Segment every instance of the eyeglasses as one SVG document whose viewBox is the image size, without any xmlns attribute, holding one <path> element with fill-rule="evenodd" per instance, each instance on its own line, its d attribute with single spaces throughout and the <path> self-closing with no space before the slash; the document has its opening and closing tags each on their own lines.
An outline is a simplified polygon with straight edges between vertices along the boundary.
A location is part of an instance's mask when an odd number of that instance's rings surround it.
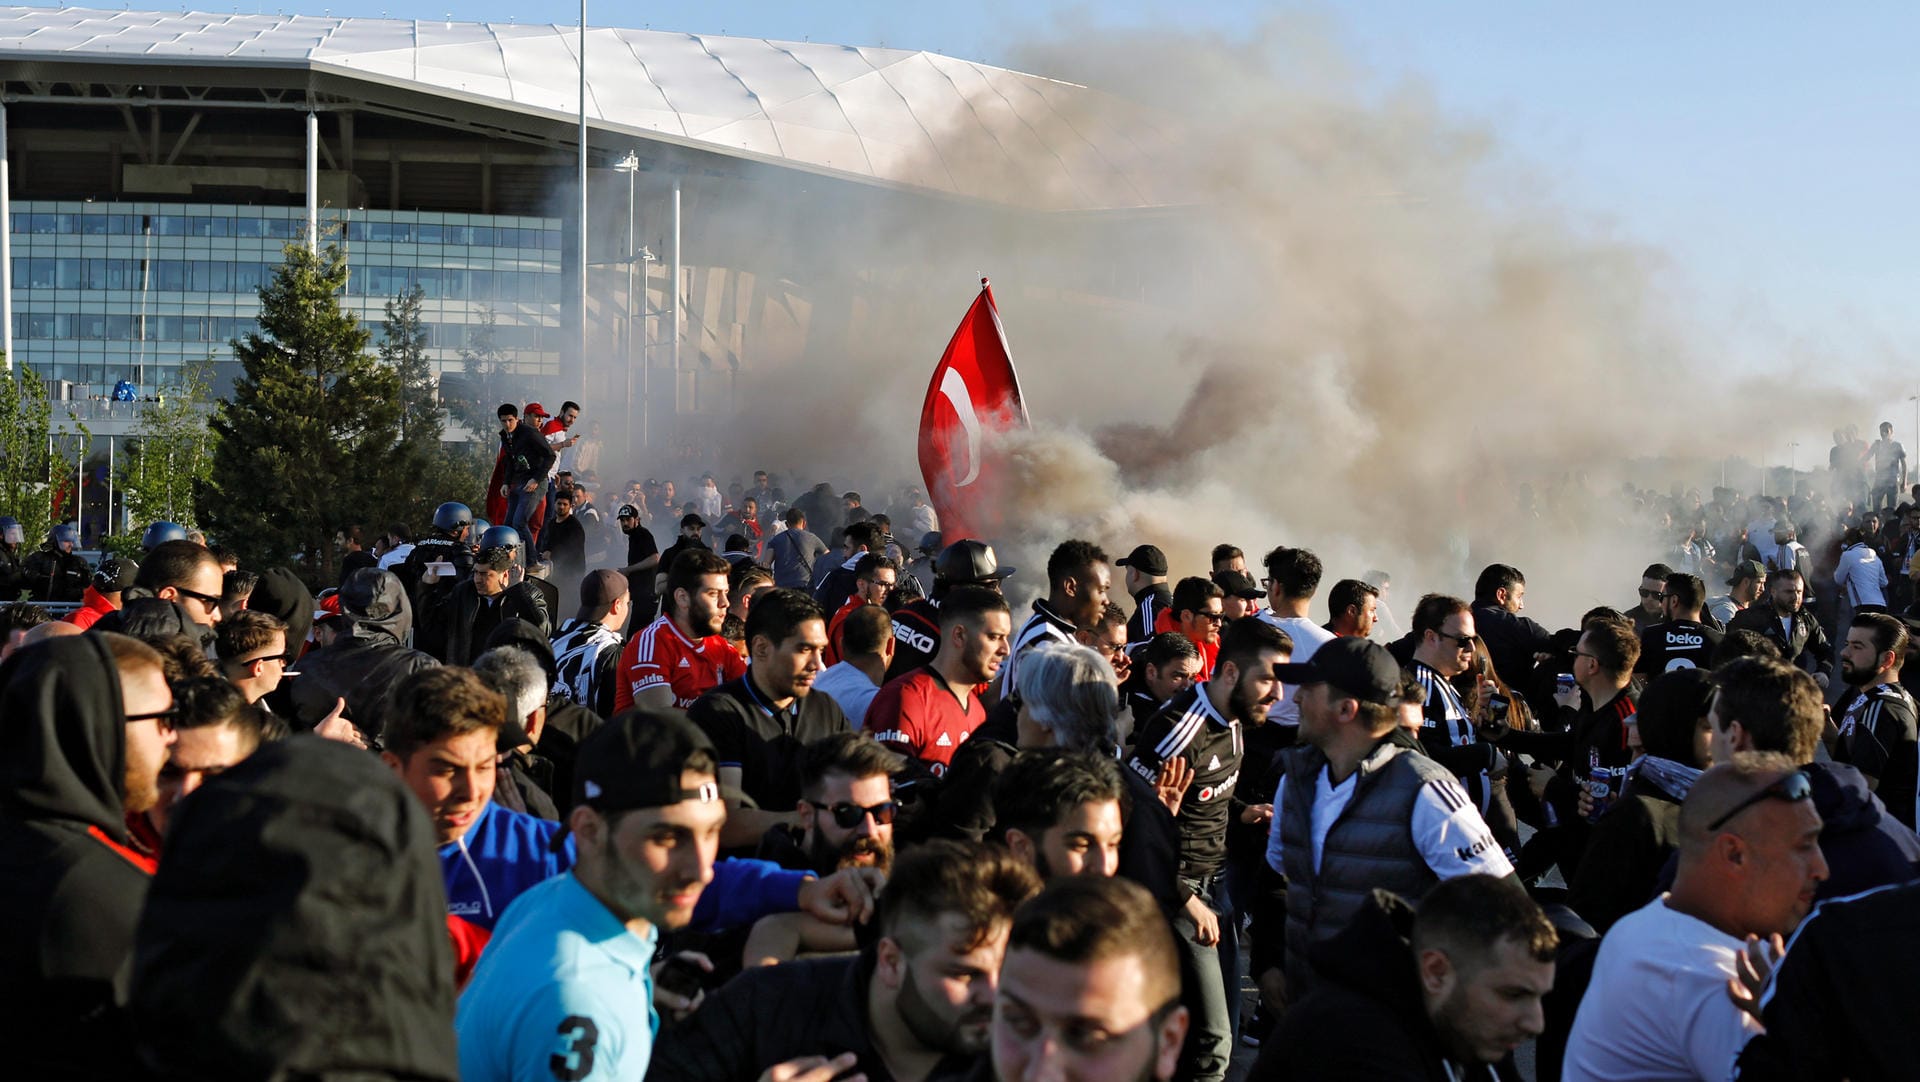
<svg viewBox="0 0 1920 1082">
<path fill-rule="evenodd" d="M 820 810 L 829 812 L 837 825 L 844 829 L 851 829 L 859 825 L 867 815 L 871 815 L 877 825 L 888 825 L 894 821 L 898 805 L 892 800 L 865 807 L 846 802 L 829 805 L 807 799 L 808 804 Z"/>
<path fill-rule="evenodd" d="M 1441 639 L 1450 640 L 1455 642 L 1458 649 L 1463 650 L 1472 650 L 1474 636 L 1454 634 L 1435 629 L 1432 634 Z"/>
<path fill-rule="evenodd" d="M 1225 617 L 1224 613 L 1198 610 L 1190 610 L 1193 617 L 1197 619 L 1203 619 L 1215 623 L 1220 623 L 1224 621 Z"/>
<path fill-rule="evenodd" d="M 147 721 L 155 721 L 167 726 L 171 727 L 181 714 L 180 708 L 173 706 L 163 711 L 139 714 L 124 715 L 124 723 L 131 724 Z"/>
<path fill-rule="evenodd" d="M 1599 662 L 1598 656 L 1590 652 L 1575 650 L 1573 656 L 1576 657 L 1582 657 Z"/>
<path fill-rule="evenodd" d="M 1663 600 L 1667 595 L 1662 591 L 1651 591 L 1644 589 L 1639 589 L 1638 594 L 1644 600 Z"/>
<path fill-rule="evenodd" d="M 246 666 L 258 662 L 277 662 L 284 666 L 288 663 L 284 654 L 258 656 L 231 663 L 240 666 Z"/>
<path fill-rule="evenodd" d="M 1744 811 L 1766 800 L 1779 800 L 1787 802 L 1800 802 L 1812 799 L 1811 782 L 1803 772 L 1796 771 L 1781 778 L 1743 800 L 1711 823 L 1706 828 L 1709 833 L 1717 831 L 1725 824 Z"/>
<path fill-rule="evenodd" d="M 223 600 L 218 596 L 212 596 L 185 588 L 176 586 L 175 591 L 180 595 L 198 601 L 210 611 L 218 608 Z"/>
</svg>

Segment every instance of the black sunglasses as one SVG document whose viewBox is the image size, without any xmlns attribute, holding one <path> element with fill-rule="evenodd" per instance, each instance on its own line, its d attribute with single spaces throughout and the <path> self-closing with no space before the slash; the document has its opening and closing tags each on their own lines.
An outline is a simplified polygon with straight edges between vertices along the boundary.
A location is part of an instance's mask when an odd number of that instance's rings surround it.
<svg viewBox="0 0 1920 1082">
<path fill-rule="evenodd" d="M 163 711 L 139 714 L 125 715 L 124 719 L 125 723 L 130 724 L 147 721 L 156 721 L 171 727 L 181 714 L 181 710 L 176 706 Z"/>
<path fill-rule="evenodd" d="M 1717 831 L 1725 824 L 1742 812 L 1768 799 L 1790 802 L 1799 802 L 1811 799 L 1812 795 L 1811 782 L 1803 772 L 1796 771 L 1783 777 L 1751 795 L 1707 825 L 1708 833 Z"/>
<path fill-rule="evenodd" d="M 175 589 L 178 594 L 199 601 L 210 609 L 217 608 L 222 602 L 222 598 L 218 596 L 212 596 L 185 588 L 176 586 Z"/>
<path fill-rule="evenodd" d="M 829 812 L 838 826 L 844 829 L 851 829 L 859 825 L 867 815 L 871 815 L 877 825 L 888 825 L 894 821 L 898 805 L 892 800 L 865 807 L 846 802 L 828 805 L 808 799 L 807 803 L 820 810 Z"/>
<path fill-rule="evenodd" d="M 1436 629 L 1432 632 L 1439 638 L 1454 641 L 1459 649 L 1468 649 L 1472 647 L 1474 636 L 1453 634 Z"/>
<path fill-rule="evenodd" d="M 1659 591 L 1650 591 L 1645 589 L 1641 589 L 1637 592 L 1642 599 L 1665 599 L 1666 593 Z"/>
</svg>

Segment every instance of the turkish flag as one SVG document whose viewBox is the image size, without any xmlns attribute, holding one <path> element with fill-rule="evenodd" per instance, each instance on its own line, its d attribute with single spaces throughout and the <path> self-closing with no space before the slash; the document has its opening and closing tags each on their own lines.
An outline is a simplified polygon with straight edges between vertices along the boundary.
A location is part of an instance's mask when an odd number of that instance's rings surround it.
<svg viewBox="0 0 1920 1082">
<path fill-rule="evenodd" d="M 963 538 L 988 539 L 998 533 L 1001 511 L 996 497 L 1000 472 L 986 450 L 988 434 L 1028 424 L 1010 354 L 988 280 L 983 277 L 979 294 L 958 326 L 932 376 L 922 408 L 917 453 L 930 501 L 939 517 L 945 543 Z"/>
</svg>

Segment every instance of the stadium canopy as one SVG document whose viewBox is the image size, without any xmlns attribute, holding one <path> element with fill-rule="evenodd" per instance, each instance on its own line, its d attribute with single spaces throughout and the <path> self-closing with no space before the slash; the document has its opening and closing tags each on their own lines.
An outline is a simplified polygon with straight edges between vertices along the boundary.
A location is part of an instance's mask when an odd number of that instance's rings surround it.
<svg viewBox="0 0 1920 1082">
<path fill-rule="evenodd" d="M 623 134 L 858 181 L 1041 210 L 1092 211 L 1161 206 L 1177 201 L 1155 190 L 1148 159 L 1173 138 L 1165 115 L 1078 85 L 925 52 L 617 28 L 588 28 L 586 118 L 595 132 Z M 16 80 L 69 79 L 76 69 L 107 83 L 114 68 L 165 69 L 279 69 L 376 84 L 551 122 L 565 122 L 579 110 L 578 27 L 424 20 L 0 7 L 0 57 Z"/>
</svg>

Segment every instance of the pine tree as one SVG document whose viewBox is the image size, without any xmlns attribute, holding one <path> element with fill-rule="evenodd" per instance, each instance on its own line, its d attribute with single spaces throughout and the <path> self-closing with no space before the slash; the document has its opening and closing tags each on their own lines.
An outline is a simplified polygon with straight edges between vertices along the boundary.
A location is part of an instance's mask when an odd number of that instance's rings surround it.
<svg viewBox="0 0 1920 1082">
<path fill-rule="evenodd" d="M 433 508 L 447 500 L 459 500 L 473 504 L 482 494 L 487 478 L 472 454 L 444 443 L 447 415 L 427 354 L 427 334 L 421 314 L 424 292 L 418 285 L 386 302 L 384 327 L 378 351 L 382 362 L 400 376 L 402 404 L 400 453 L 405 460 L 417 466 L 414 502 L 400 517 L 417 528 L 430 519 Z"/>
<path fill-rule="evenodd" d="M 260 290 L 259 330 L 231 343 L 244 371 L 227 399 L 219 401 L 211 425 L 220 438 L 214 456 L 211 483 L 200 491 L 199 519 L 214 537 L 237 550 L 254 567 L 296 562 L 311 583 L 334 582 L 336 553 L 331 539 L 349 523 L 391 521 L 412 503 L 420 477 L 407 471 L 418 466 L 399 450 L 404 405 L 401 373 L 382 365 L 367 351 L 371 335 L 338 301 L 347 281 L 346 257 L 337 242 L 318 252 L 290 243 L 272 281 Z"/>
<path fill-rule="evenodd" d="M 43 540 L 52 524 L 49 448 L 51 404 L 46 385 L 36 373 L 22 363 L 0 373 L 0 515 L 13 517 L 20 523 L 27 540 L 22 555 Z"/>
</svg>

